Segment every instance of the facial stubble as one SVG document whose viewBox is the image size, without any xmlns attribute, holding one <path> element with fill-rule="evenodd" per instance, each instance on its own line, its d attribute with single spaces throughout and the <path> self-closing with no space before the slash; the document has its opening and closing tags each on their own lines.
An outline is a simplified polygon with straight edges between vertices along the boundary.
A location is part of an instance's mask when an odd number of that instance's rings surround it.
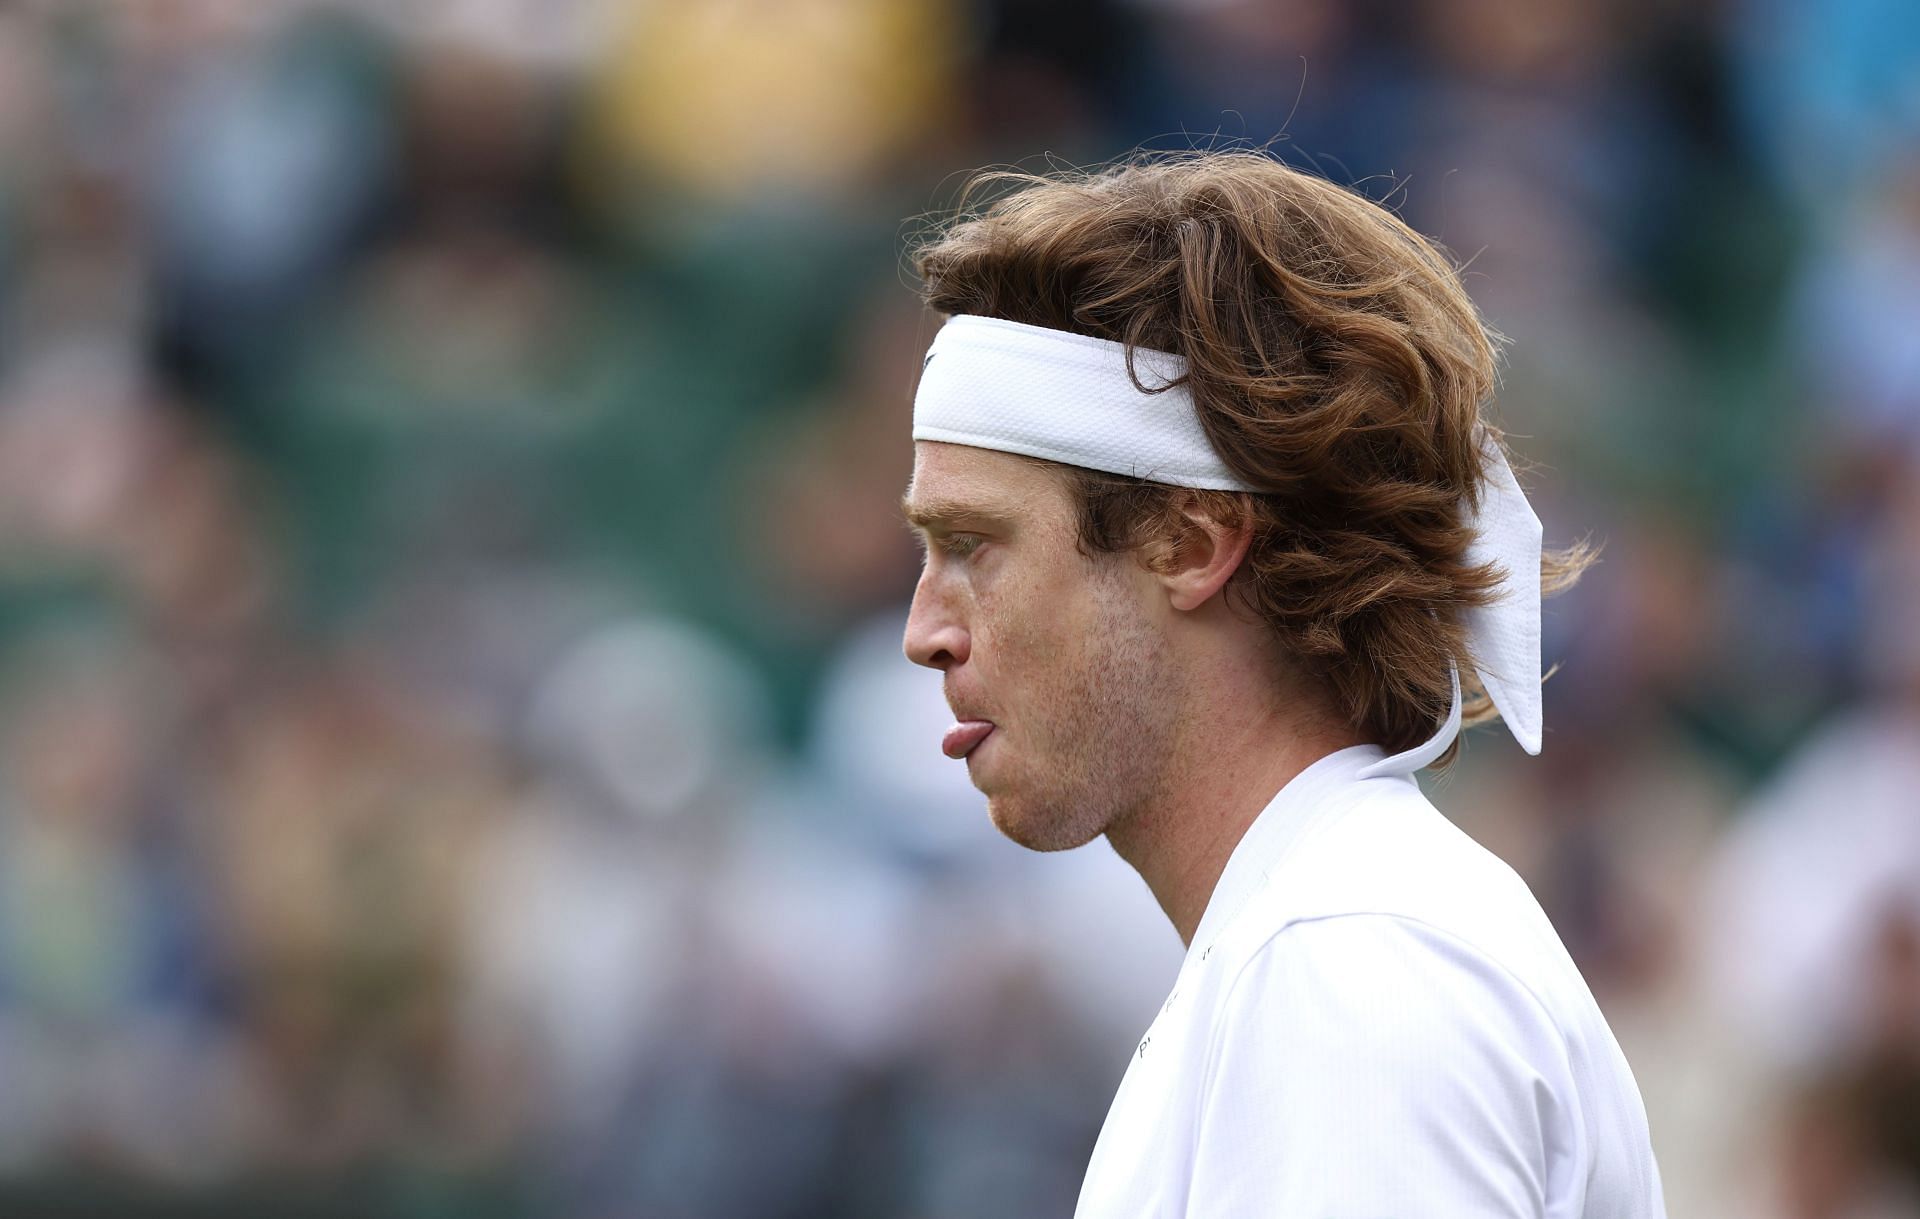
<svg viewBox="0 0 1920 1219">
<path fill-rule="evenodd" d="M 1164 798 L 1182 686 L 1164 637 L 1142 611 L 1128 582 L 1115 565 L 1096 564 L 1092 623 L 1076 642 L 1074 664 L 1050 667 L 1047 684 L 1035 690 L 1032 705 L 1038 717 L 1029 723 L 1019 774 L 989 797 L 989 812 L 997 828 L 1016 843 L 1039 852 L 1079 847 Z"/>
</svg>

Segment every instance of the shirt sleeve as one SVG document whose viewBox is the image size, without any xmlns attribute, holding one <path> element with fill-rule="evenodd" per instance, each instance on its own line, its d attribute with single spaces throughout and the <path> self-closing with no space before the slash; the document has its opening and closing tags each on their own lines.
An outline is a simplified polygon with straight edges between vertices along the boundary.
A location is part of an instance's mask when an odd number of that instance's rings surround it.
<svg viewBox="0 0 1920 1219">
<path fill-rule="evenodd" d="M 1202 1087 L 1187 1215 L 1216 1219 L 1378 1219 L 1390 1216 L 1537 1219 L 1545 1214 L 1555 1177 L 1565 1177 L 1579 1144 L 1564 1043 L 1543 1007 L 1513 976 L 1460 940 L 1417 920 L 1382 914 L 1358 914 L 1294 923 L 1276 935 L 1242 968 L 1218 1010 Z"/>
</svg>

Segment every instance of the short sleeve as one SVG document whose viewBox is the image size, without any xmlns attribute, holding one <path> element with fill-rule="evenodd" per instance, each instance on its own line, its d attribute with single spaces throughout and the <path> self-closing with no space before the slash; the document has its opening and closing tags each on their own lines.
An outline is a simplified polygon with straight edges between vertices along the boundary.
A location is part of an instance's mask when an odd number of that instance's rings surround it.
<svg viewBox="0 0 1920 1219">
<path fill-rule="evenodd" d="M 1187 1214 L 1215 1219 L 1381 1219 L 1388 1216 L 1444 1216 L 1465 1219 L 1541 1219 L 1569 1167 L 1580 1148 L 1564 1044 L 1546 1011 L 1511 975 L 1464 943 L 1427 924 L 1389 914 L 1354 914 L 1292 924 L 1273 937 L 1242 967 L 1217 1012 L 1202 1087 Z"/>
</svg>

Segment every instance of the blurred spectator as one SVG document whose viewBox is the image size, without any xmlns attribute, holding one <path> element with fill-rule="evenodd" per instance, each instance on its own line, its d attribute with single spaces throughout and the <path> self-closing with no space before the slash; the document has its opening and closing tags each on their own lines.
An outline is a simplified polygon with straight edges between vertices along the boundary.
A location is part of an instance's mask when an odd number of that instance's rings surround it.
<svg viewBox="0 0 1920 1219">
<path fill-rule="evenodd" d="M 1909 471 L 1872 538 L 1865 657 L 1870 666 L 1871 698 L 1811 739 L 1728 835 L 1712 873 L 1709 963 L 1732 1025 L 1763 1065 L 1784 1080 L 1776 1116 L 1781 1147 L 1780 1213 L 1796 1216 L 1906 1215 L 1920 1207 L 1920 1157 L 1916 1157 L 1912 1114 L 1920 1065 L 1920 823 L 1914 816 L 1914 792 L 1920 781 L 1920 635 L 1912 609 L 1920 588 L 1920 477 Z"/>
<path fill-rule="evenodd" d="M 630 7 L 627 25 L 608 59 L 596 99 L 603 153 L 642 183 L 712 199 L 750 203 L 758 196 L 840 192 L 857 186 L 886 158 L 925 133 L 949 97 L 950 79 L 963 45 L 955 7 L 945 0 L 655 0 Z"/>
<path fill-rule="evenodd" d="M 13 662 L 3 723 L 6 788 L 0 810 L 0 1053 L 12 1086 L 0 1106 L 0 1154 L 13 1168 L 96 1162 L 138 1175 L 192 1176 L 226 1163 L 233 1133 L 221 1086 L 229 1067 L 211 1024 L 219 979 L 210 905 L 195 887 L 192 862 L 152 783 L 165 716 L 149 661 L 123 638 L 110 634 L 44 639 Z"/>
</svg>

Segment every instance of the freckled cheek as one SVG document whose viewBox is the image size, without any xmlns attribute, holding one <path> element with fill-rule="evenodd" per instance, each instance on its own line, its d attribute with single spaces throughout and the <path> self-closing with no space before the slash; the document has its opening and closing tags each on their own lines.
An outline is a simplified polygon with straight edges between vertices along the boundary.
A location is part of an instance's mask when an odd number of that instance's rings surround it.
<svg viewBox="0 0 1920 1219">
<path fill-rule="evenodd" d="M 983 675 L 1000 686 L 995 696 L 1011 702 L 1044 680 L 1044 673 L 1061 655 L 1062 636 L 1070 628 L 1071 614 L 1061 612 L 1070 608 L 1037 581 L 997 581 L 976 591 L 972 631 L 973 653 Z"/>
</svg>

